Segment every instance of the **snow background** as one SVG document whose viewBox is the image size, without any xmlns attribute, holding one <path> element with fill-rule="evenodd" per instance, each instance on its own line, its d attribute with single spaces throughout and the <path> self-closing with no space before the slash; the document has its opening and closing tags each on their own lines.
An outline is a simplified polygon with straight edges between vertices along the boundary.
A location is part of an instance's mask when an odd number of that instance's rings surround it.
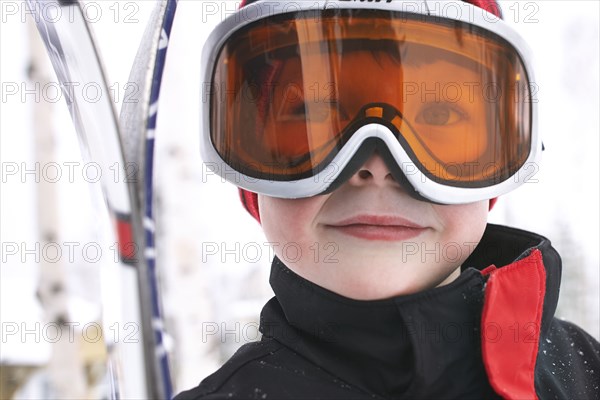
<svg viewBox="0 0 600 400">
<path fill-rule="evenodd" d="M 200 90 L 199 62 L 202 45 L 213 26 L 236 9 L 237 2 L 180 0 L 171 39 L 156 136 L 156 168 L 157 262 L 160 269 L 164 311 L 168 330 L 174 339 L 171 346 L 173 371 L 177 390 L 195 385 L 243 342 L 256 338 L 256 320 L 264 301 L 271 296 L 267 281 L 271 255 L 259 225 L 243 210 L 234 187 L 206 171 L 199 156 Z M 598 1 L 558 1 L 526 2 L 500 1 L 506 20 L 517 28 L 533 50 L 536 81 L 539 87 L 539 130 L 546 148 L 537 181 L 501 198 L 490 215 L 490 221 L 532 230 L 550 238 L 563 258 L 563 283 L 557 315 L 581 325 L 595 337 L 600 337 L 599 216 L 600 46 L 599 41 L 600 7 Z M 0 115 L 2 172 L 1 205 L 2 258 L 0 288 L 0 317 L 3 323 L 31 324 L 42 321 L 42 311 L 35 295 L 39 268 L 33 256 L 5 254 L 6 243 L 27 243 L 30 249 L 37 240 L 35 209 L 36 181 L 29 176 L 25 180 L 3 174 L 11 163 L 34 165 L 31 111 L 37 100 L 30 95 L 6 96 L 5 83 L 27 84 L 28 42 L 23 13 L 8 15 L 3 1 L 2 11 L 0 72 L 3 85 Z M 93 3 L 102 10 L 93 26 L 110 82 L 122 99 L 135 53 L 154 1 L 116 2 L 111 0 Z M 101 243 L 106 254 L 111 254 L 106 233 L 98 233 L 99 228 L 109 229 L 106 221 L 98 220 L 98 184 L 88 184 L 83 178 L 71 183 L 64 179 L 59 182 L 61 230 L 60 242 Z M 85 324 L 111 311 L 110 290 L 100 288 L 101 272 L 115 266 L 110 257 L 94 263 L 86 262 L 77 251 L 75 259 L 67 261 L 70 319 Z M 49 357 L 50 345 L 43 341 L 23 341 L 3 336 L 0 362 L 12 364 L 44 364 Z M 58 151 L 57 162 L 81 161 L 77 141 L 64 102 L 54 104 Z"/>
</svg>

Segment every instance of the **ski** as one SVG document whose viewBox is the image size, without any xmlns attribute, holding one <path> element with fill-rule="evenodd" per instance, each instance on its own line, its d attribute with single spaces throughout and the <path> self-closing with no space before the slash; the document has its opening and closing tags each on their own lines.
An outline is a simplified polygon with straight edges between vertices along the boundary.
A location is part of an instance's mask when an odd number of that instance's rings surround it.
<svg viewBox="0 0 600 400">
<path fill-rule="evenodd" d="M 111 398 L 172 398 L 172 391 L 167 353 L 164 347 L 164 332 L 162 322 L 154 253 L 154 223 L 152 211 L 154 129 L 156 122 L 158 98 L 170 31 L 177 4 L 175 0 L 159 0 L 147 28 L 131 74 L 132 82 L 138 93 L 137 101 L 121 113 L 121 119 L 117 119 L 99 54 L 89 25 L 86 20 L 80 3 L 75 0 L 60 0 L 52 5 L 70 18 L 49 18 L 46 14 L 50 2 L 42 0 L 28 0 L 27 4 L 32 14 L 62 88 L 77 134 L 84 159 L 98 163 L 104 171 L 117 167 L 121 175 L 134 179 L 112 181 L 107 173 L 101 177 L 102 189 L 118 243 L 123 299 L 122 320 L 141 327 L 142 339 L 136 343 L 107 343 L 109 358 L 108 372 L 112 377 Z M 102 96 L 98 102 L 87 102 L 81 91 L 73 90 L 74 83 L 92 82 L 100 86 Z M 135 173 L 131 177 L 131 167 Z"/>
<path fill-rule="evenodd" d="M 145 311 L 151 324 L 145 328 L 153 332 L 153 348 L 148 349 L 149 353 L 153 351 L 156 359 L 155 370 L 151 372 L 157 379 L 162 398 L 171 398 L 173 394 L 167 350 L 164 343 L 166 335 L 164 331 L 157 277 L 157 270 L 154 247 L 155 241 L 155 227 L 153 209 L 154 182 L 153 177 L 155 132 L 158 113 L 158 103 L 170 34 L 177 6 L 177 0 L 160 0 L 148 24 L 130 74 L 129 83 L 133 83 L 141 101 L 125 103 L 122 108 L 120 118 L 126 159 L 141 167 L 135 184 L 138 206 L 141 212 L 144 237 L 140 239 L 145 245 L 145 259 L 147 284 L 141 286 L 149 290 L 145 297 L 150 300 L 149 306 Z"/>
</svg>

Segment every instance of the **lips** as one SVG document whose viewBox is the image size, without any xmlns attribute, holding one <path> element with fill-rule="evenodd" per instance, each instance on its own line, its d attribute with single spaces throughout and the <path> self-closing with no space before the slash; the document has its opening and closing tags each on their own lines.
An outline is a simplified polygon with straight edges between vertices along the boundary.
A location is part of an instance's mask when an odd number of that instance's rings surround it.
<svg viewBox="0 0 600 400">
<path fill-rule="evenodd" d="M 394 216 L 363 215 L 359 215 L 326 226 L 344 234 L 362 239 L 370 240 L 389 241 L 400 241 L 413 238 L 419 235 L 428 229 L 428 228 L 415 223 L 400 217 Z"/>
</svg>

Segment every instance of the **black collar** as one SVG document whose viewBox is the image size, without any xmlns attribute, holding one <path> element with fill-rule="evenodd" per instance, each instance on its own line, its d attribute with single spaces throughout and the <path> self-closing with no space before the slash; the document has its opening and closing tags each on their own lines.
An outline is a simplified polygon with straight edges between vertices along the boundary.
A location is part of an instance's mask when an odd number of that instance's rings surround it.
<svg viewBox="0 0 600 400">
<path fill-rule="evenodd" d="M 411 295 L 378 301 L 356 301 L 338 295 L 313 284 L 295 274 L 276 259 L 272 265 L 271 283 L 279 301 L 266 306 L 261 317 L 261 329 L 266 336 L 271 336 L 334 375 L 368 393 L 378 394 L 384 397 L 435 398 L 447 395 L 451 398 L 481 398 L 484 392 L 471 392 L 482 389 L 481 384 L 471 387 L 475 382 L 487 382 L 481 359 L 478 330 L 482 304 L 484 280 L 481 274 L 473 269 L 464 272 L 457 280 L 446 286 Z M 468 380 L 456 378 L 469 376 Z"/>
</svg>

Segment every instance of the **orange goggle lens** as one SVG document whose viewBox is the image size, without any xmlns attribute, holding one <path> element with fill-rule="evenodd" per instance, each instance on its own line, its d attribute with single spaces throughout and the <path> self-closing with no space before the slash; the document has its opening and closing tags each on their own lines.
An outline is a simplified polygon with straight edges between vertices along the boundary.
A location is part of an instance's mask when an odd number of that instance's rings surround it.
<svg viewBox="0 0 600 400">
<path fill-rule="evenodd" d="M 315 10 L 276 16 L 253 23 L 234 33 L 221 50 L 215 64 L 211 92 L 211 141 L 221 158 L 235 170 L 253 178 L 288 181 L 314 176 L 327 167 L 362 122 L 380 121 L 393 128 L 400 142 L 416 165 L 435 182 L 458 187 L 484 187 L 507 180 L 523 165 L 531 150 L 531 108 L 529 102 L 529 82 L 523 62 L 513 47 L 498 35 L 466 23 L 380 10 Z M 365 106 L 370 104 L 384 104 L 397 112 L 384 115 L 383 108 Z"/>
</svg>

